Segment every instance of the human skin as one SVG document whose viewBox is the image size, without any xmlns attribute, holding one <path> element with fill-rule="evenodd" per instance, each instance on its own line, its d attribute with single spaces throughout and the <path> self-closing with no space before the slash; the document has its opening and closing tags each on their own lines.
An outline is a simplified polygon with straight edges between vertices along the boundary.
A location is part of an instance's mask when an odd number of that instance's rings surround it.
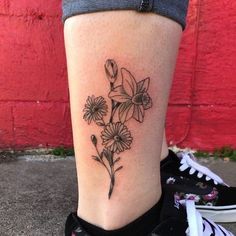
<svg viewBox="0 0 236 236">
<path fill-rule="evenodd" d="M 128 224 L 143 214 L 159 201 L 161 195 L 160 174 L 159 168 L 163 138 L 164 126 L 169 94 L 180 41 L 183 30 L 179 24 L 165 17 L 152 13 L 141 13 L 128 11 L 111 11 L 78 15 L 66 20 L 64 28 L 65 43 L 67 60 L 73 136 L 75 150 L 79 197 L 77 214 L 85 220 L 104 229 L 109 230 L 117 229 Z M 132 137 L 132 141 L 127 149 L 123 150 L 119 153 L 114 152 L 115 158 L 120 157 L 119 165 L 124 167 L 115 173 L 115 181 L 110 197 L 108 194 L 111 183 L 111 179 L 107 171 L 99 160 L 95 161 L 92 157 L 97 155 L 96 148 L 101 151 L 107 148 L 103 142 L 102 133 L 105 127 L 97 125 L 95 121 L 88 122 L 88 116 L 85 116 L 85 103 L 90 96 L 101 97 L 106 101 L 107 107 L 106 115 L 103 116 L 105 123 L 109 124 L 108 118 L 112 108 L 111 101 L 111 85 L 104 69 L 104 65 L 108 59 L 112 59 L 117 63 L 118 73 L 115 87 L 125 84 L 121 79 L 129 81 L 127 71 L 131 73 L 137 83 L 149 77 L 148 95 L 152 102 L 151 107 L 145 110 L 142 122 L 135 120 L 134 115 L 130 110 L 130 119 L 124 122 Z M 109 167 L 108 161 L 103 159 L 105 164 Z M 143 105 L 137 105 L 141 109 Z M 96 137 L 96 141 L 90 137 Z M 119 118 L 119 108 L 117 112 Z"/>
<path fill-rule="evenodd" d="M 160 160 L 162 160 L 166 158 L 169 152 L 168 150 L 168 146 L 166 136 L 166 132 L 164 131 L 163 135 L 162 146 L 161 151 L 161 155 Z"/>
</svg>

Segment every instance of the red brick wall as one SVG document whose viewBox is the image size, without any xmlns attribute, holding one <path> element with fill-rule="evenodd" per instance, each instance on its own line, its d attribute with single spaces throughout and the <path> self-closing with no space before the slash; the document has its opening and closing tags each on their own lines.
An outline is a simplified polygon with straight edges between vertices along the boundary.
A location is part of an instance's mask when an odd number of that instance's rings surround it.
<svg viewBox="0 0 236 236">
<path fill-rule="evenodd" d="M 69 107 L 68 102 L 68 91 L 61 19 L 61 0 L 46 0 L 0 0 L 0 97 L 0 147 L 20 148 L 24 147 L 71 146 L 72 140 Z M 180 50 L 168 112 L 167 125 L 168 138 L 171 143 L 201 149 L 210 149 L 226 145 L 236 145 L 236 83 L 235 79 L 236 69 L 236 2 L 229 0 L 213 1 L 191 0 L 188 18 L 188 26 L 184 34 Z"/>
<path fill-rule="evenodd" d="M 183 147 L 191 147 L 201 149 L 212 149 L 223 146 L 228 145 L 236 146 L 236 44 L 236 1 L 226 0 L 217 1 L 211 0 L 206 1 L 200 0 L 192 0 L 190 5 L 188 17 L 188 26 L 184 34 L 177 65 L 174 83 L 171 96 L 167 122 L 168 140 L 174 144 L 178 144 Z"/>
<path fill-rule="evenodd" d="M 0 146 L 18 148 L 22 147 L 54 146 L 62 144 L 67 146 L 72 144 L 69 110 L 68 101 L 68 90 L 67 85 L 65 57 L 63 42 L 63 30 L 61 22 L 61 0 L 0 0 L 0 16 L 1 22 L 0 29 L 0 63 L 1 67 L 0 72 Z"/>
</svg>

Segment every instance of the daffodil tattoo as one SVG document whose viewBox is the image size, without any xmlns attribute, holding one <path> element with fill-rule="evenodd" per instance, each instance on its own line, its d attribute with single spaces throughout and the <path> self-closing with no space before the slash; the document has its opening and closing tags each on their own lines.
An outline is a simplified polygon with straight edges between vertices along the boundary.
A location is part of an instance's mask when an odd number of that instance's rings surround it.
<svg viewBox="0 0 236 236">
<path fill-rule="evenodd" d="M 93 95 L 88 97 L 83 111 L 84 113 L 83 119 L 89 124 L 93 122 L 101 128 L 101 142 L 103 150 L 99 152 L 98 143 L 98 139 L 95 135 L 91 135 L 91 140 L 97 154 L 91 157 L 105 168 L 110 178 L 110 185 L 108 194 L 108 198 L 110 199 L 115 185 L 115 177 L 117 172 L 121 170 L 123 166 L 119 164 L 121 160 L 119 154 L 131 148 L 133 138 L 130 131 L 126 125 L 129 120 L 133 119 L 141 123 L 144 121 L 145 110 L 146 110 L 152 107 L 152 100 L 148 92 L 149 85 L 150 81 L 149 77 L 137 82 L 131 72 L 125 68 L 121 68 L 120 71 L 122 82 L 120 85 L 116 85 L 119 72 L 118 67 L 115 61 L 111 59 L 108 59 L 105 64 L 105 73 L 110 84 L 110 90 L 108 96 L 111 102 L 111 109 L 109 118 L 105 119 L 108 113 L 108 107 L 106 101 L 102 96 L 96 97 Z"/>
</svg>

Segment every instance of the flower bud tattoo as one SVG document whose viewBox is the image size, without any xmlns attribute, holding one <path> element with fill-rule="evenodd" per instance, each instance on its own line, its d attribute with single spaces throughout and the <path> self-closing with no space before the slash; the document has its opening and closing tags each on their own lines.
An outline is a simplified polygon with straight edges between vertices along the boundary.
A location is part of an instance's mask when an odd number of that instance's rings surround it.
<svg viewBox="0 0 236 236">
<path fill-rule="evenodd" d="M 115 82 L 117 78 L 118 73 L 118 69 L 117 65 L 115 61 L 111 59 L 108 59 L 105 64 L 105 70 L 107 77 L 110 82 L 111 83 L 115 83 Z"/>
<path fill-rule="evenodd" d="M 119 164 L 121 160 L 120 154 L 125 151 L 130 149 L 132 144 L 133 138 L 126 124 L 129 120 L 133 119 L 141 123 L 144 121 L 145 110 L 147 110 L 152 107 L 152 100 L 148 92 L 150 81 L 149 77 L 137 82 L 131 73 L 125 68 L 121 68 L 120 72 L 122 80 L 121 84 L 116 86 L 116 82 L 118 77 L 118 67 L 116 62 L 112 59 L 108 59 L 105 64 L 105 73 L 110 84 L 110 89 L 108 96 L 111 102 L 111 110 L 109 118 L 104 119 L 107 115 L 108 111 L 108 107 L 105 100 L 102 96 L 96 97 L 93 95 L 87 98 L 85 106 L 83 110 L 84 114 L 83 118 L 89 125 L 93 122 L 101 128 L 101 143 L 103 147 L 103 151 L 99 151 L 97 145 L 99 140 L 95 135 L 91 135 L 91 141 L 96 151 L 96 155 L 91 157 L 105 168 L 110 178 L 110 185 L 108 194 L 108 198 L 110 199 L 114 189 L 115 183 L 115 177 L 117 172 L 124 168 Z"/>
</svg>

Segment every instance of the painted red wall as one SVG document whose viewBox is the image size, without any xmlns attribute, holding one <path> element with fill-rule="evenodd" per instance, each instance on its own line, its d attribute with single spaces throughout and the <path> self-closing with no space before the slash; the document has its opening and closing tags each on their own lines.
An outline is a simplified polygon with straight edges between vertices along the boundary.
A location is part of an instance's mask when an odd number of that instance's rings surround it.
<svg viewBox="0 0 236 236">
<path fill-rule="evenodd" d="M 12 147 L 11 148 L 33 147 L 72 146 L 72 141 L 69 105 L 65 55 L 63 41 L 63 30 L 61 22 L 61 0 L 46 0 L 0 0 L 0 17 L 1 21 L 0 30 L 0 148 Z M 213 1 L 191 0 L 188 17 L 188 25 L 182 40 L 168 112 L 167 123 L 166 121 L 168 139 L 171 144 L 201 149 L 210 149 L 227 145 L 236 145 L 236 83 L 235 79 L 236 69 L 236 1 L 229 0 Z"/>
<path fill-rule="evenodd" d="M 211 0 L 206 1 L 200 0 L 192 0 L 190 5 L 188 17 L 188 26 L 183 38 L 176 70 L 174 83 L 171 96 L 167 122 L 168 138 L 171 143 L 178 144 L 183 147 L 191 147 L 199 149 L 211 149 L 228 145 L 236 146 L 236 44 L 236 1 L 226 0 L 217 1 Z"/>
</svg>

